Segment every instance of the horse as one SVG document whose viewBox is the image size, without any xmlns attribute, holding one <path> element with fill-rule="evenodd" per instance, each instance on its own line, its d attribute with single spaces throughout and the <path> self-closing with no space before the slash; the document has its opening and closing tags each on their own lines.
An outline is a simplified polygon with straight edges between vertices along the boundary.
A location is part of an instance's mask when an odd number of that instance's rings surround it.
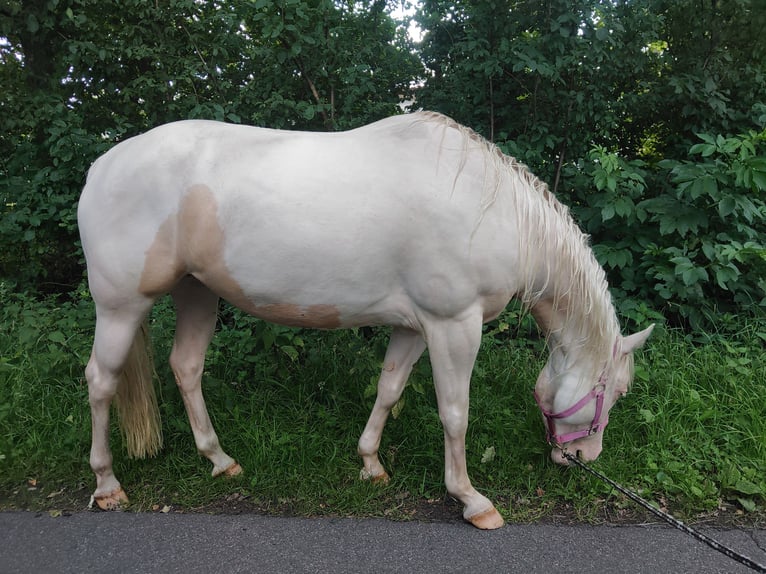
<svg viewBox="0 0 766 574">
<path fill-rule="evenodd" d="M 371 413 L 358 443 L 362 479 L 385 483 L 389 478 L 378 457 L 382 431 L 392 406 L 399 400 L 414 363 L 428 347 L 444 441 L 446 490 L 463 504 L 463 518 L 480 529 L 500 528 L 504 521 L 492 502 L 473 487 L 467 472 L 465 449 L 471 375 L 482 337 L 482 325 L 498 316 L 514 296 L 529 310 L 547 338 L 548 359 L 535 384 L 535 396 L 541 408 L 554 462 L 565 464 L 568 451 L 590 461 L 599 455 L 609 410 L 628 389 L 633 375 L 633 351 L 644 344 L 653 327 L 623 338 L 604 273 L 568 210 L 529 169 L 471 130 L 433 111 L 394 116 L 345 132 L 322 133 L 278 130 L 192 119 L 166 124 L 117 144 L 92 164 L 78 206 L 78 222 L 96 314 L 94 342 L 85 371 L 92 418 L 90 465 L 97 480 L 92 499 L 101 509 L 116 509 L 129 501 L 114 473 L 109 442 L 110 406 L 114 398 L 129 456 L 152 456 L 161 449 L 161 424 L 152 382 L 153 367 L 146 328 L 148 311 L 159 297 L 169 293 L 176 309 L 176 329 L 169 362 L 184 402 L 198 451 L 213 463 L 212 475 L 234 476 L 243 470 L 222 448 L 207 412 L 201 386 L 205 354 L 215 329 L 219 298 L 256 317 L 282 325 L 327 329 L 382 325 L 392 328 Z"/>
</svg>

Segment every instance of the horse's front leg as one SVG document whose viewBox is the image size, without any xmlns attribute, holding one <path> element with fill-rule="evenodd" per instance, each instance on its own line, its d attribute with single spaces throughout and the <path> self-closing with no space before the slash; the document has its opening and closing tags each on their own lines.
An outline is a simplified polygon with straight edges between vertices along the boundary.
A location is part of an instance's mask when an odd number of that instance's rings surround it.
<svg viewBox="0 0 766 574">
<path fill-rule="evenodd" d="M 409 329 L 395 328 L 392 333 L 379 380 L 376 400 L 368 421 L 358 443 L 358 453 L 363 458 L 364 467 L 360 474 L 361 479 L 377 482 L 387 482 L 389 478 L 379 459 L 378 453 L 383 429 L 388 416 L 392 408 L 400 398 L 413 366 L 425 349 L 425 342 L 420 334 Z"/>
<path fill-rule="evenodd" d="M 433 371 L 440 417 L 444 428 L 445 446 L 445 481 L 448 492 L 464 504 L 464 518 L 479 529 L 495 529 L 503 525 L 504 521 L 492 503 L 473 488 L 467 472 L 465 448 L 465 439 L 468 423 L 469 396 L 470 378 L 481 340 L 481 313 L 472 313 L 462 320 L 437 320 L 427 326 L 428 345 Z"/>
</svg>

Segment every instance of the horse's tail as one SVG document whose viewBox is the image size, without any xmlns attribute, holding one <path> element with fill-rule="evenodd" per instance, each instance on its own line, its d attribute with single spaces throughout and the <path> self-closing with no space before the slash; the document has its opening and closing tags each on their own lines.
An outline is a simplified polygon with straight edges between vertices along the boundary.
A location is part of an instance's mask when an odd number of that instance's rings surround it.
<svg viewBox="0 0 766 574">
<path fill-rule="evenodd" d="M 156 455 L 162 447 L 162 434 L 160 417 L 156 394 L 153 382 L 154 364 L 148 328 L 148 322 L 145 320 L 137 331 L 130 350 L 117 390 L 116 405 L 120 427 L 128 455 L 133 458 L 143 458 Z"/>
</svg>

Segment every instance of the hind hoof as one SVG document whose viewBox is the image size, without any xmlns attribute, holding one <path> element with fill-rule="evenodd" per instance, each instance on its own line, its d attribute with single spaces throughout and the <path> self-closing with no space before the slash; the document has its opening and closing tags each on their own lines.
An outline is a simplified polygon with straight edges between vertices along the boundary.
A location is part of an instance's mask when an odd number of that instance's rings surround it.
<svg viewBox="0 0 766 574">
<path fill-rule="evenodd" d="M 94 495 L 93 500 L 101 510 L 108 511 L 118 510 L 129 504 L 129 500 L 124 490 L 120 487 L 108 494 L 95 496 Z"/>
</svg>

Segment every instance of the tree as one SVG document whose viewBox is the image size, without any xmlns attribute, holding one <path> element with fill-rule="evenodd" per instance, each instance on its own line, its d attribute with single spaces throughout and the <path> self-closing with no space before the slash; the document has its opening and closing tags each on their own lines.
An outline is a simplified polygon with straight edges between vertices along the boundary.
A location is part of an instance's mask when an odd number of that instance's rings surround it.
<svg viewBox="0 0 766 574">
<path fill-rule="evenodd" d="M 89 164 L 114 143 L 165 122 L 187 118 L 204 118 L 294 129 L 345 129 L 396 113 L 397 105 L 421 67 L 402 28 L 388 15 L 386 1 L 233 0 L 175 0 L 149 3 L 142 0 L 15 0 L 0 10 L 0 77 L 4 89 L 0 104 L 3 126 L 0 138 L 0 234 L 5 248 L 0 256 L 0 276 L 25 288 L 65 291 L 78 283 L 82 275 L 81 255 L 76 243 L 75 207 Z"/>
<path fill-rule="evenodd" d="M 766 303 L 763 273 L 766 211 L 763 200 L 766 111 L 766 38 L 762 33 L 766 11 L 764 0 L 737 0 L 729 3 L 649 0 L 600 1 L 526 0 L 502 1 L 454 0 L 424 0 L 417 18 L 426 33 L 420 51 L 430 74 L 417 98 L 420 105 L 445 112 L 469 125 L 530 166 L 569 206 L 593 239 L 598 256 L 625 307 L 638 308 L 638 301 L 649 301 L 673 319 L 701 322 L 706 309 L 733 310 L 745 302 Z"/>
</svg>

